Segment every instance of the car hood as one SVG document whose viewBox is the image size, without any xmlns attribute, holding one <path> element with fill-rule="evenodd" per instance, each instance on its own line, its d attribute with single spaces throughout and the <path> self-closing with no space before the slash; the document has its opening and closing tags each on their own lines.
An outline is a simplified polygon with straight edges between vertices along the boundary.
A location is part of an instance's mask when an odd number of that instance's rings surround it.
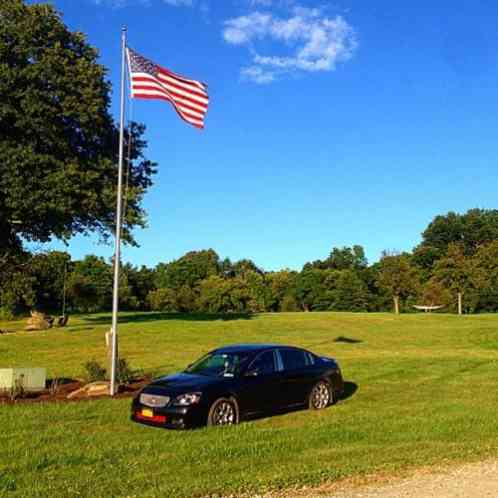
<svg viewBox="0 0 498 498">
<path fill-rule="evenodd" d="M 191 374 L 182 372 L 156 379 L 150 384 L 144 388 L 143 392 L 148 392 L 179 393 L 201 391 L 213 385 L 224 381 L 225 379 L 218 377 L 213 377 Z"/>
</svg>

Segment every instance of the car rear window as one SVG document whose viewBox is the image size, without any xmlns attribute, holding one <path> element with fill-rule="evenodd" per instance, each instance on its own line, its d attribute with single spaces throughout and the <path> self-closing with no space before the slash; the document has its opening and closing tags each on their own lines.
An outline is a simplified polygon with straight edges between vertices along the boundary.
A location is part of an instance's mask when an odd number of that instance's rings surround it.
<svg viewBox="0 0 498 498">
<path fill-rule="evenodd" d="M 283 364 L 284 370 L 295 370 L 303 368 L 307 366 L 309 362 L 304 351 L 291 349 L 280 349 L 279 351 Z"/>
</svg>

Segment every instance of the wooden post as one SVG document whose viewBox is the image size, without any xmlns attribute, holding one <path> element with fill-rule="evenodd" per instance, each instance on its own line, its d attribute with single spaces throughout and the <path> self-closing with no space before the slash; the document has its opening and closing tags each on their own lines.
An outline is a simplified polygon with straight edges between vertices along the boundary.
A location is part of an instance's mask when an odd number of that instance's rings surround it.
<svg viewBox="0 0 498 498">
<path fill-rule="evenodd" d="M 462 294 L 460 291 L 457 293 L 458 303 L 458 314 L 461 315 L 462 315 Z"/>
<path fill-rule="evenodd" d="M 393 297 L 394 305 L 394 311 L 397 316 L 399 313 L 399 297 L 398 295 L 394 295 Z"/>
</svg>

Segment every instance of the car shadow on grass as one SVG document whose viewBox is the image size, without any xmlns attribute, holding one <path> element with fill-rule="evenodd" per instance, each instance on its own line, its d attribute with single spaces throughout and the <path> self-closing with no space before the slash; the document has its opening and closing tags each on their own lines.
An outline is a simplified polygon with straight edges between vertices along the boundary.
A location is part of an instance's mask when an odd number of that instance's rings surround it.
<svg viewBox="0 0 498 498">
<path fill-rule="evenodd" d="M 338 343 L 355 344 L 363 342 L 362 340 L 351 338 L 343 336 L 339 336 L 334 339 L 334 342 Z"/>
<path fill-rule="evenodd" d="M 222 321 L 245 320 L 249 320 L 256 315 L 249 313 L 175 313 L 153 312 L 125 313 L 120 314 L 119 319 L 119 324 L 132 323 L 144 323 L 148 322 L 176 320 L 183 321 Z M 95 316 L 87 316 L 83 318 L 84 321 L 93 325 L 103 325 L 110 324 L 112 320 L 112 315 L 110 314 Z"/>
<path fill-rule="evenodd" d="M 356 393 L 358 389 L 358 385 L 356 383 L 349 381 L 345 381 L 344 383 L 344 387 L 343 392 L 339 397 L 338 401 L 343 401 L 350 398 Z"/>
</svg>

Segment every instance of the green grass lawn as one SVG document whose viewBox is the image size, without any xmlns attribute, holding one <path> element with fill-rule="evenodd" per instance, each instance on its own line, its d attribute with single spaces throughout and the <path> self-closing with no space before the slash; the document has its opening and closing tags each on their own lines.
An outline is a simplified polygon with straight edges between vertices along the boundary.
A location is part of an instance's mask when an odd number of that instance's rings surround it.
<svg viewBox="0 0 498 498">
<path fill-rule="evenodd" d="M 301 411 L 226 428 L 176 432 L 140 426 L 129 422 L 129 399 L 65 403 L 0 406 L 0 496 L 178 497 L 213 496 L 294 486 L 309 485 L 376 472 L 398 473 L 410 467 L 480 459 L 498 454 L 498 316 L 405 315 L 332 313 L 266 314 L 253 317 L 225 320 L 210 316 L 143 314 L 123 314 L 120 330 L 120 352 L 133 366 L 155 374 L 177 371 L 208 350 L 232 342 L 274 342 L 301 346 L 339 359 L 346 380 L 358 386 L 353 396 L 322 412 Z M 95 315 L 73 318 L 68 329 L 0 335 L 0 366 L 46 366 L 49 377 L 77 377 L 83 374 L 82 364 L 89 359 L 105 360 L 104 332 L 109 329 L 110 315 Z M 21 329 L 22 323 L 0 323 L 0 329 Z M 340 337 L 359 342 L 335 341 Z"/>
</svg>

